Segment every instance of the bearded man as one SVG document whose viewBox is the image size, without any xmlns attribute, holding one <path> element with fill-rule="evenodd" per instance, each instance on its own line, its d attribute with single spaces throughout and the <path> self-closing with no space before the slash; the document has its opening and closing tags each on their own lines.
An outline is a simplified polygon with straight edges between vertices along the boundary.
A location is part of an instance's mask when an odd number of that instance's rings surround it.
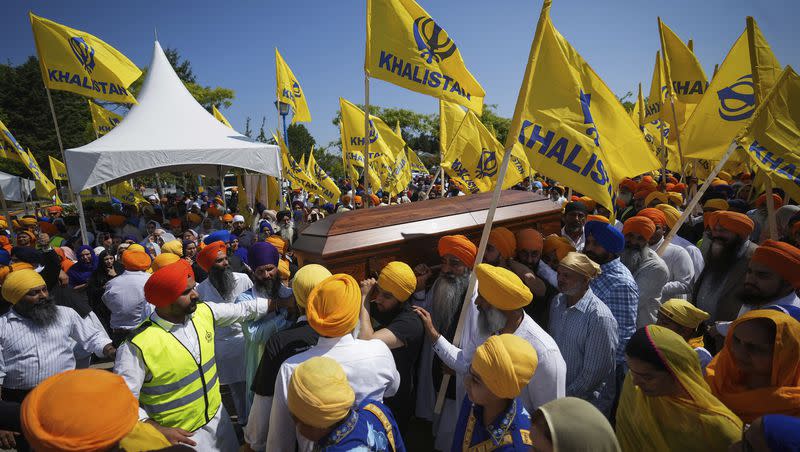
<svg viewBox="0 0 800 452">
<path fill-rule="evenodd" d="M 662 258 L 648 246 L 656 230 L 655 224 L 649 218 L 641 216 L 630 217 L 624 224 L 623 231 L 625 238 L 625 249 L 621 256 L 621 261 L 630 271 L 639 289 L 639 298 L 637 314 L 637 328 L 650 324 L 655 323 L 662 298 L 662 291 L 669 279 L 669 270 Z"/>
<path fill-rule="evenodd" d="M 674 243 L 669 243 L 661 256 L 669 270 L 669 279 L 662 291 L 663 300 L 675 298 L 686 299 L 691 293 L 691 288 L 695 275 L 692 260 L 687 250 Z M 645 208 L 636 215 L 649 218 L 655 225 L 655 231 L 648 243 L 649 247 L 656 252 L 662 245 L 668 230 L 667 218 L 663 211 L 656 208 Z"/>
<path fill-rule="evenodd" d="M 586 222 L 588 208 L 583 202 L 577 201 L 566 203 L 562 217 L 562 222 L 564 225 L 561 231 L 561 235 L 569 240 L 573 246 L 578 251 L 582 251 L 585 243 L 584 226 Z"/>
<path fill-rule="evenodd" d="M 738 317 L 754 309 L 760 309 L 773 306 L 790 306 L 800 307 L 800 299 L 797 295 L 797 291 L 800 291 L 800 249 L 786 243 L 768 239 L 756 248 L 751 258 L 745 278 L 742 294 L 743 305 L 738 314 Z"/>
<path fill-rule="evenodd" d="M 275 233 L 280 236 L 287 244 L 291 245 L 296 237 L 297 232 L 295 226 L 295 222 L 294 222 L 290 211 L 281 211 L 277 213 L 277 218 L 278 224 Z"/>
<path fill-rule="evenodd" d="M 516 259 L 510 261 L 509 267 L 533 293 L 533 301 L 523 309 L 530 315 L 536 323 L 547 329 L 549 322 L 549 316 L 550 302 L 558 292 L 555 286 L 557 279 L 557 272 L 542 260 L 544 245 L 544 239 L 539 231 L 531 228 L 525 228 L 516 233 Z"/>
</svg>

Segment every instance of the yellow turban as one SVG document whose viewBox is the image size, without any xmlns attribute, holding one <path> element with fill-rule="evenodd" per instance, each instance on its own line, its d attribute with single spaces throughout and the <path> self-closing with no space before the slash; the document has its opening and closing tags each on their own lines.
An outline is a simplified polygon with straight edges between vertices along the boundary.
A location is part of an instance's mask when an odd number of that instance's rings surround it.
<svg viewBox="0 0 800 452">
<path fill-rule="evenodd" d="M 490 337 L 487 341 L 477 348 L 474 354 L 471 367 L 491 392 L 497 397 L 505 399 L 515 399 L 530 380 L 534 373 L 538 364 L 538 357 L 536 351 L 530 343 L 520 337 L 509 334 L 503 334 Z"/>
<path fill-rule="evenodd" d="M 516 274 L 502 267 L 497 267 L 487 264 L 481 264 L 476 267 L 476 274 L 478 282 L 479 294 L 485 299 L 494 307 L 500 310 L 509 311 L 519 309 L 527 305 L 531 302 L 533 296 L 530 290 L 521 280 Z"/>
<path fill-rule="evenodd" d="M 598 276 L 601 272 L 600 266 L 584 254 L 576 252 L 569 252 L 559 263 L 559 265 L 578 273 L 589 279 L 592 279 Z"/>
<path fill-rule="evenodd" d="M 296 302 L 300 307 L 305 308 L 309 294 L 314 288 L 318 284 L 327 278 L 331 276 L 330 271 L 321 265 L 315 264 L 310 264 L 302 267 L 297 271 L 292 282 L 292 288 Z"/>
<path fill-rule="evenodd" d="M 268 237 L 265 241 L 273 245 L 278 251 L 282 256 L 285 252 L 286 243 L 279 235 L 273 235 Z"/>
<path fill-rule="evenodd" d="M 178 239 L 166 242 L 161 248 L 162 253 L 170 253 L 179 257 L 183 256 L 183 248 L 182 241 Z"/>
<path fill-rule="evenodd" d="M 394 261 L 388 264 L 382 269 L 377 282 L 381 289 L 388 291 L 400 302 L 405 302 L 415 290 L 417 281 L 416 276 L 410 266 L 402 262 Z"/>
<path fill-rule="evenodd" d="M 587 196 L 583 196 L 579 198 L 579 201 L 582 202 L 589 212 L 593 212 L 596 208 L 596 201 L 595 201 L 591 198 Z"/>
<path fill-rule="evenodd" d="M 47 285 L 40 274 L 33 270 L 29 269 L 13 271 L 5 278 L 2 287 L 2 295 L 5 300 L 12 304 L 16 304 L 21 299 L 32 289 Z"/>
<path fill-rule="evenodd" d="M 667 192 L 668 202 L 671 202 L 675 204 L 680 205 L 683 203 L 683 197 L 681 193 L 677 192 Z"/>
<path fill-rule="evenodd" d="M 329 357 L 313 357 L 302 363 L 295 369 L 291 377 L 287 391 L 287 401 L 290 412 L 303 423 L 310 426 L 322 429 L 330 427 L 343 419 L 347 416 L 355 401 L 355 394 L 349 383 L 346 375 L 340 364 Z"/>
<path fill-rule="evenodd" d="M 500 253 L 502 257 L 507 258 L 515 257 L 517 244 L 515 235 L 508 229 L 504 227 L 492 228 L 489 236 L 488 243 L 494 246 Z"/>
<path fill-rule="evenodd" d="M 198 224 L 202 221 L 202 217 L 199 215 L 191 212 L 187 214 L 187 221 L 192 224 Z"/>
<path fill-rule="evenodd" d="M 645 208 L 649 206 L 654 199 L 660 201 L 659 203 L 668 203 L 668 198 L 667 194 L 662 192 L 654 191 L 646 196 L 644 204 Z"/>
<path fill-rule="evenodd" d="M 724 181 L 729 184 L 733 181 L 731 174 L 725 171 L 720 171 L 717 176 L 720 179 Z"/>
<path fill-rule="evenodd" d="M 307 300 L 307 315 L 309 324 L 319 335 L 327 337 L 341 337 L 353 331 L 358 322 L 361 308 L 361 293 L 359 284 L 354 278 L 345 274 L 334 274 L 321 282 L 310 293 Z"/>
<path fill-rule="evenodd" d="M 285 280 L 289 280 L 291 273 L 289 261 L 285 259 L 280 259 L 278 263 L 278 271 L 280 279 Z"/>
<path fill-rule="evenodd" d="M 138 244 L 131 244 L 131 245 L 127 247 L 126 251 L 131 250 L 131 251 L 134 250 L 139 251 L 146 252 L 144 247 L 142 245 Z"/>
<path fill-rule="evenodd" d="M 729 205 L 727 201 L 723 199 L 716 198 L 714 199 L 710 199 L 705 202 L 702 209 L 707 209 L 722 210 L 726 211 L 729 209 Z"/>
<path fill-rule="evenodd" d="M 551 234 L 545 238 L 542 251 L 545 255 L 555 250 L 558 261 L 562 259 L 570 252 L 576 251 L 575 247 L 571 243 L 568 239 L 556 234 Z"/>
<path fill-rule="evenodd" d="M 151 266 L 152 271 L 154 272 L 168 265 L 176 262 L 181 259 L 178 255 L 170 253 L 162 253 L 153 259 Z"/>
<path fill-rule="evenodd" d="M 668 204 L 658 204 L 655 208 L 661 211 L 665 216 L 667 225 L 670 229 L 674 228 L 678 221 L 682 213 L 674 207 Z"/>
<path fill-rule="evenodd" d="M 680 325 L 693 330 L 697 329 L 701 322 L 709 319 L 709 314 L 693 305 L 687 301 L 682 299 L 670 299 L 659 307 L 659 312 Z"/>
<path fill-rule="evenodd" d="M 29 216 L 25 216 L 20 219 L 19 218 L 19 223 L 24 227 L 33 227 L 37 225 L 38 223 L 37 219 L 34 217 Z"/>
</svg>

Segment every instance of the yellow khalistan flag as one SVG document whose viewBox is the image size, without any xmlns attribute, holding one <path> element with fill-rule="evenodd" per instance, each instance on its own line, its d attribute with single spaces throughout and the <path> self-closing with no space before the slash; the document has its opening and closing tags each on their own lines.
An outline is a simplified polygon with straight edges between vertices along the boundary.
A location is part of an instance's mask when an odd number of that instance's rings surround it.
<svg viewBox="0 0 800 452">
<path fill-rule="evenodd" d="M 740 130 L 747 125 L 755 110 L 757 103 L 755 83 L 759 83 L 759 91 L 763 97 L 773 86 L 781 71 L 781 66 L 754 20 L 748 18 L 748 26 L 733 45 L 708 88 L 708 94 L 703 97 L 682 131 L 681 137 L 685 157 L 698 158 L 716 161 L 720 159 Z"/>
<path fill-rule="evenodd" d="M 275 177 L 271 176 L 266 176 L 267 180 L 267 209 L 276 210 L 280 209 L 280 202 L 281 192 L 279 179 Z"/>
<path fill-rule="evenodd" d="M 659 18 L 658 22 L 661 45 L 663 53 L 664 71 L 667 83 L 668 92 L 676 94 L 677 100 L 685 104 L 698 104 L 705 93 L 708 83 L 707 78 L 696 56 L 682 40 L 666 25 Z"/>
<path fill-rule="evenodd" d="M 480 114 L 486 92 L 468 70 L 455 43 L 443 29 L 414 0 L 367 0 L 367 31 L 365 61 L 365 71 L 369 76 L 387 81 L 413 91 L 460 104 Z"/>
<path fill-rule="evenodd" d="M 660 52 L 657 52 L 651 83 L 649 95 L 642 111 L 644 115 L 643 121 L 647 123 L 661 119 L 663 110 L 665 105 L 665 94 L 667 90 L 666 81 L 663 68 L 662 60 L 660 56 Z"/>
<path fill-rule="evenodd" d="M 124 55 L 111 46 L 95 36 L 57 23 L 29 13 L 44 83 L 49 89 L 70 91 L 87 97 L 122 103 L 137 103 L 127 87 L 142 75 L 141 70 Z"/>
<path fill-rule="evenodd" d="M 215 118 L 222 123 L 228 127 L 232 129 L 233 129 L 232 125 L 229 122 L 225 117 L 216 107 L 217 106 L 212 105 L 212 113 Z"/>
<path fill-rule="evenodd" d="M 752 122 L 742 131 L 738 140 L 745 150 L 751 162 L 755 163 L 779 187 L 796 200 L 800 200 L 800 76 L 788 65 L 770 92 L 752 116 Z"/>
<path fill-rule="evenodd" d="M 293 188 L 298 189 L 302 189 L 310 193 L 319 193 L 319 188 L 313 180 L 306 174 L 304 170 L 294 159 L 289 153 L 282 136 L 273 134 L 273 137 L 280 147 L 281 151 L 283 175 L 290 183 Z"/>
<path fill-rule="evenodd" d="M 6 143 L 5 139 L 0 139 L 0 158 L 19 162 L 23 163 L 19 156 L 13 148 L 13 147 L 7 144 Z"/>
<path fill-rule="evenodd" d="M 311 117 L 304 92 L 297 79 L 276 48 L 275 50 L 276 70 L 276 96 L 279 101 L 291 105 L 294 112 L 291 122 L 311 122 Z"/>
<path fill-rule="evenodd" d="M 670 132 L 670 125 L 659 118 L 649 122 L 645 120 L 646 117 L 643 111 L 646 109 L 641 88 L 639 84 L 638 98 L 631 113 L 631 117 L 638 126 L 642 132 L 650 150 L 655 154 L 660 162 L 664 157 L 662 150 L 660 134 L 664 133 L 664 144 L 667 150 L 667 170 L 681 172 L 680 159 L 676 146 L 670 144 L 667 140 Z"/>
<path fill-rule="evenodd" d="M 408 147 L 407 152 L 408 159 L 410 163 L 412 171 L 414 171 L 423 174 L 430 174 L 424 164 L 416 153 L 416 152 L 409 148 Z"/>
<path fill-rule="evenodd" d="M 103 136 L 112 130 L 123 119 L 122 116 L 116 114 L 96 104 L 92 100 L 88 100 L 92 119 L 93 126 L 97 136 L 99 137 Z"/>
<path fill-rule="evenodd" d="M 134 187 L 127 181 L 122 181 L 109 187 L 110 195 L 124 202 L 135 205 L 147 202 L 147 201 L 139 191 L 134 189 Z"/>
<path fill-rule="evenodd" d="M 398 121 L 396 122 L 395 133 L 403 143 L 403 149 L 402 149 L 395 153 L 395 164 L 389 168 L 391 173 L 391 177 L 394 181 L 394 185 L 390 191 L 392 195 L 395 195 L 406 190 L 412 178 L 411 171 L 411 165 L 406 152 L 410 150 L 402 137 L 401 129 Z"/>
<path fill-rule="evenodd" d="M 27 167 L 31 173 L 36 184 L 36 191 L 39 196 L 45 198 L 49 198 L 55 195 L 57 190 L 55 185 L 50 180 L 41 170 L 38 164 L 32 154 L 24 149 L 17 141 L 1 120 L 0 122 L 0 134 L 2 134 L 2 139 L 7 147 L 13 149 L 22 164 Z"/>
<path fill-rule="evenodd" d="M 48 156 L 50 167 L 51 174 L 54 180 L 68 180 L 67 172 L 65 164 L 52 156 Z"/>
<path fill-rule="evenodd" d="M 600 78 L 554 27 L 549 16 L 551 1 L 545 0 L 535 34 L 506 144 L 507 150 L 517 141 L 523 145 L 529 161 L 538 173 L 554 179 L 590 197 L 613 212 L 616 186 L 623 177 L 640 175 L 660 167 L 659 161 L 649 149 L 639 129 L 630 119 L 616 97 Z"/>
<path fill-rule="evenodd" d="M 467 113 L 456 104 L 442 100 L 439 103 L 439 137 L 441 158 L 443 158 L 456 131 L 459 128 Z"/>
<path fill-rule="evenodd" d="M 323 168 L 319 166 L 314 157 L 312 148 L 309 157 L 307 169 L 308 175 L 314 179 L 314 181 L 320 189 L 320 196 L 328 202 L 335 204 L 339 199 L 341 192 L 334 181 L 330 178 Z"/>
</svg>

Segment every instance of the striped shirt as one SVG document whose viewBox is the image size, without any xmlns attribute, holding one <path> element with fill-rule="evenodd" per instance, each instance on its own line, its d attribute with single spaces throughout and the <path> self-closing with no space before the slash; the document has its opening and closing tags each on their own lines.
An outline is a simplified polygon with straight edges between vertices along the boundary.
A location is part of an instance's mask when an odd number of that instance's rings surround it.
<svg viewBox="0 0 800 452">
<path fill-rule="evenodd" d="M 625 359 L 624 351 L 628 341 L 636 330 L 636 326 L 639 295 L 639 289 L 632 275 L 618 257 L 611 261 L 601 265 L 601 274 L 590 282 L 590 286 L 595 296 L 607 305 L 617 322 L 619 338 L 616 352 L 617 364 L 624 363 Z"/>
<path fill-rule="evenodd" d="M 566 395 L 581 398 L 590 402 L 604 412 L 611 407 L 599 406 L 600 396 L 605 387 L 612 385 L 615 374 L 615 354 L 618 341 L 617 323 L 608 307 L 588 289 L 581 299 L 573 306 L 568 306 L 566 298 L 562 293 L 556 296 L 550 306 L 550 331 L 566 363 Z"/>
<path fill-rule="evenodd" d="M 106 334 L 102 333 L 89 322 L 85 322 L 73 309 L 56 305 L 57 313 L 56 319 L 51 325 L 40 326 L 29 319 L 18 315 L 13 308 L 0 317 L 0 384 L 4 388 L 25 390 L 34 388 L 45 379 L 63 371 L 74 369 L 76 363 L 73 350 L 77 344 L 84 350 L 95 353 L 99 357 L 104 356 L 103 349 L 110 342 Z"/>
</svg>

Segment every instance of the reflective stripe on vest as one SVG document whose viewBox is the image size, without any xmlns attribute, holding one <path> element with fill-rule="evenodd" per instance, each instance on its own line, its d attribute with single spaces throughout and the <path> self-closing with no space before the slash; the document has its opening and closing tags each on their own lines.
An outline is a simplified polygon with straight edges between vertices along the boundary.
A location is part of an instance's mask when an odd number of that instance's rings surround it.
<svg viewBox="0 0 800 452">
<path fill-rule="evenodd" d="M 170 333 L 157 324 L 152 323 L 129 340 L 141 350 L 142 356 L 152 378 L 142 386 L 139 398 L 140 405 L 153 420 L 164 426 L 181 428 L 190 431 L 194 431 L 208 423 L 218 411 L 221 401 L 214 351 L 214 317 L 209 307 L 203 303 L 199 303 L 191 319 L 196 333 L 200 350 L 200 361 L 199 365 L 187 348 Z"/>
</svg>

